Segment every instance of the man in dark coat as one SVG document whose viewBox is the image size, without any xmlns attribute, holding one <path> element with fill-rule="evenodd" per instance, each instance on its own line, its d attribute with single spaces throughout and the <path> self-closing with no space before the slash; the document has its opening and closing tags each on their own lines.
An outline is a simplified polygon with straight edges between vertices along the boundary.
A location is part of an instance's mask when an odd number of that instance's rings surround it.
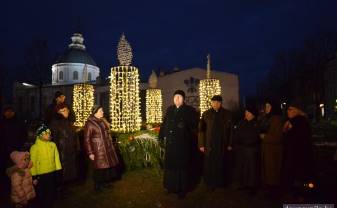
<svg viewBox="0 0 337 208">
<path fill-rule="evenodd" d="M 52 102 L 47 108 L 45 114 L 45 121 L 48 125 L 53 119 L 53 118 L 57 116 L 56 107 L 57 105 L 65 103 L 66 96 L 61 92 L 60 91 L 56 91 L 54 97 L 54 98 Z M 75 114 L 72 109 L 68 106 L 69 111 L 70 111 L 69 115 L 69 119 L 71 122 L 75 122 Z"/>
<path fill-rule="evenodd" d="M 198 138 L 200 151 L 204 153 L 204 173 L 203 177 L 204 181 L 208 187 L 212 190 L 216 188 L 221 187 L 225 185 L 225 168 L 225 156 L 227 152 L 231 150 L 231 133 L 232 127 L 231 116 L 231 112 L 225 109 L 221 106 L 222 102 L 222 97 L 218 95 L 212 97 L 211 102 L 212 108 L 204 112 L 201 119 L 199 123 L 199 133 Z"/>
<path fill-rule="evenodd" d="M 195 150 L 196 152 L 198 147 L 193 148 L 193 140 L 196 134 L 198 121 L 198 117 L 196 111 L 193 107 L 189 106 L 184 103 L 185 94 L 181 89 L 174 92 L 174 104 L 167 109 L 165 117 L 160 129 L 159 139 L 164 140 L 166 144 L 165 147 L 164 172 L 164 186 L 169 193 L 177 193 L 180 198 L 184 198 L 191 185 L 191 173 L 189 172 L 191 164 L 191 156 Z"/>
<path fill-rule="evenodd" d="M 67 106 L 63 103 L 56 106 L 56 110 L 57 114 L 52 119 L 49 126 L 51 130 L 52 135 L 52 139 L 56 144 L 59 151 L 62 168 L 62 182 L 64 183 L 70 181 L 75 180 L 77 176 L 78 163 L 79 143 L 78 136 L 72 122 L 69 119 L 69 110 Z"/>
</svg>

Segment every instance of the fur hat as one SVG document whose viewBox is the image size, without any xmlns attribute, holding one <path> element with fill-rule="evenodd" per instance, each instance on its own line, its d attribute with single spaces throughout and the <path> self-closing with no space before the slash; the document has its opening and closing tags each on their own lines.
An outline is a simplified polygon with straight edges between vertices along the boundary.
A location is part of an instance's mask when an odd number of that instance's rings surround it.
<svg viewBox="0 0 337 208">
<path fill-rule="evenodd" d="M 182 90 L 177 90 L 174 92 L 174 96 L 177 95 L 177 94 L 182 96 L 184 100 L 185 98 L 185 92 Z"/>
</svg>

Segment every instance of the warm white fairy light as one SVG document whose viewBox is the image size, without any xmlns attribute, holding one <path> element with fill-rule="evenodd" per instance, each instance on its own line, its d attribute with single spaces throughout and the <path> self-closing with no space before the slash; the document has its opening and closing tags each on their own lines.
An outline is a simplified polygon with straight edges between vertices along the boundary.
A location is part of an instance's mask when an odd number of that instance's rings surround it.
<svg viewBox="0 0 337 208">
<path fill-rule="evenodd" d="M 212 79 L 211 76 L 211 66 L 210 55 L 207 56 L 208 61 L 207 64 L 207 68 L 206 79 L 202 80 L 200 80 L 199 88 L 200 98 L 200 115 L 201 115 L 207 110 L 211 108 L 211 98 L 215 95 L 221 95 L 221 90 L 220 81 L 217 79 Z"/>
<path fill-rule="evenodd" d="M 121 66 L 129 66 L 131 65 L 133 56 L 132 51 L 131 45 L 129 43 L 126 39 L 124 34 L 123 33 L 118 44 L 117 53 L 117 57 Z"/>
<path fill-rule="evenodd" d="M 211 98 L 215 95 L 219 95 L 221 94 L 221 90 L 220 81 L 216 79 L 205 79 L 200 81 L 199 91 L 200 93 L 200 112 L 201 114 L 207 110 L 210 109 L 211 105 Z"/>
<path fill-rule="evenodd" d="M 73 109 L 75 113 L 76 119 L 74 125 L 77 126 L 83 127 L 86 121 L 90 115 L 91 114 L 91 110 L 94 104 L 94 90 L 93 85 L 87 84 L 81 83 L 83 84 L 75 84 L 73 90 Z"/>
<path fill-rule="evenodd" d="M 159 89 L 147 89 L 146 92 L 146 122 L 149 124 L 155 124 L 162 123 L 162 97 L 161 90 Z"/>
<path fill-rule="evenodd" d="M 140 104 L 139 89 L 139 77 L 138 68 L 131 66 L 120 66 L 111 68 L 111 76 L 110 97 L 111 129 L 116 132 L 121 132 L 125 133 L 140 130 L 141 124 Z"/>
</svg>

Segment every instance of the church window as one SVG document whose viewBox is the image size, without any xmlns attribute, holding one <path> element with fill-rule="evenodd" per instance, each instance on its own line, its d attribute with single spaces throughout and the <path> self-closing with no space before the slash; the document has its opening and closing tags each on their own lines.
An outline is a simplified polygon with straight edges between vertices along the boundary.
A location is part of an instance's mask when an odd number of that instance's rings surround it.
<svg viewBox="0 0 337 208">
<path fill-rule="evenodd" d="M 63 80 L 63 71 L 60 71 L 59 74 L 59 80 Z"/>
<path fill-rule="evenodd" d="M 78 80 L 78 73 L 79 72 L 75 71 L 73 73 L 73 80 Z"/>
<path fill-rule="evenodd" d="M 90 71 L 88 74 L 88 81 L 91 81 L 92 77 Z"/>
</svg>

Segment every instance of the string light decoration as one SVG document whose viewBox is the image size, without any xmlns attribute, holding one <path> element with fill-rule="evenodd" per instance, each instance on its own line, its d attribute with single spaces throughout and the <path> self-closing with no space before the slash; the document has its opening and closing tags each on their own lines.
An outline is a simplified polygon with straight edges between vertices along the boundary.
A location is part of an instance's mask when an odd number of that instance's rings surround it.
<svg viewBox="0 0 337 208">
<path fill-rule="evenodd" d="M 118 45 L 117 51 L 119 60 L 120 66 L 114 67 L 111 68 L 110 85 L 110 107 L 111 127 L 112 131 L 124 133 L 137 131 L 140 130 L 141 124 L 140 102 L 139 91 L 139 76 L 138 67 L 130 66 L 132 59 L 132 50 L 130 45 L 123 34 Z"/>
<path fill-rule="evenodd" d="M 75 84 L 73 90 L 73 109 L 75 113 L 76 119 L 75 123 L 73 124 L 76 126 L 83 127 L 86 121 L 90 115 L 91 114 L 91 110 L 94 104 L 94 89 L 93 85 L 82 83 L 80 84 Z"/>
<path fill-rule="evenodd" d="M 73 92 L 73 109 L 75 114 L 76 120 L 74 124 L 76 126 L 82 127 L 84 126 L 86 121 L 90 115 L 91 114 L 91 110 L 94 104 L 94 89 L 93 85 L 85 83 L 88 81 L 87 65 L 86 67 L 86 63 L 84 66 L 82 79 L 83 83 L 77 84 L 74 85 Z"/>
<path fill-rule="evenodd" d="M 200 111 L 201 115 L 207 110 L 211 108 L 211 98 L 215 95 L 220 95 L 221 93 L 221 91 L 220 80 L 211 78 L 211 66 L 210 55 L 207 56 L 208 61 L 207 66 L 207 70 L 206 79 L 200 80 L 199 90 L 200 96 Z"/>
<path fill-rule="evenodd" d="M 132 61 L 133 56 L 132 51 L 131 45 L 129 43 L 126 39 L 125 35 L 123 33 L 118 44 L 117 53 L 117 57 L 121 66 L 130 66 Z"/>
<path fill-rule="evenodd" d="M 149 78 L 149 83 L 150 89 L 146 89 L 146 120 L 147 124 L 157 124 L 162 123 L 162 94 L 160 89 L 157 89 L 157 85 L 158 79 L 156 74 L 153 70 L 152 73 Z"/>
</svg>

